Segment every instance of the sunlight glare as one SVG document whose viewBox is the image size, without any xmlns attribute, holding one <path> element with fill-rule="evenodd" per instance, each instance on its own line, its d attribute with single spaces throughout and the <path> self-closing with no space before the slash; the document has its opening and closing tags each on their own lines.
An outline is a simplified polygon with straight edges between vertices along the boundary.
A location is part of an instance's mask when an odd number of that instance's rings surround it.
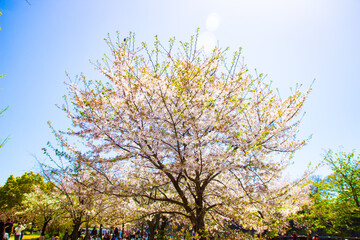
<svg viewBox="0 0 360 240">
<path fill-rule="evenodd" d="M 220 20 L 220 16 L 216 13 L 212 13 L 208 15 L 206 22 L 206 27 L 208 31 L 213 31 L 217 30 L 218 26 L 219 28 Z"/>
<path fill-rule="evenodd" d="M 206 53 L 210 53 L 214 48 L 216 46 L 217 40 L 215 35 L 211 32 L 201 32 L 199 36 L 197 46 L 199 48 L 203 48 Z"/>
</svg>

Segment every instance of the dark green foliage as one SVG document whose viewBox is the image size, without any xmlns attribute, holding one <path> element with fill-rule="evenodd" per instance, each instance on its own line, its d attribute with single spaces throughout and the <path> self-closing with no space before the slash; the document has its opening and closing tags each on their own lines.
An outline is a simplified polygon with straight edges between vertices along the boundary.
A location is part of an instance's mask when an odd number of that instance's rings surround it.
<svg viewBox="0 0 360 240">
<path fill-rule="evenodd" d="M 0 187 L 0 209 L 3 214 L 8 215 L 12 211 L 17 210 L 21 208 L 22 202 L 24 199 L 24 195 L 34 191 L 36 186 L 37 186 L 43 190 L 49 190 L 53 187 L 51 183 L 45 183 L 42 176 L 40 174 L 36 174 L 32 172 L 27 172 L 19 177 L 15 177 L 12 175 L 9 177 L 4 185 Z"/>
</svg>

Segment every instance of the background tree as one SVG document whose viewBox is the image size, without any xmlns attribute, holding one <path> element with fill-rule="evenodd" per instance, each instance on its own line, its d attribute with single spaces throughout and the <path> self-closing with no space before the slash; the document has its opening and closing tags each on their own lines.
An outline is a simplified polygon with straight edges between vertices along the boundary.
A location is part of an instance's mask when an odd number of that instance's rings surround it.
<svg viewBox="0 0 360 240">
<path fill-rule="evenodd" d="M 104 64 L 97 63 L 98 68 L 108 81 L 92 81 L 81 75 L 83 85 L 71 83 L 63 109 L 72 121 L 74 128 L 66 133 L 83 141 L 87 151 L 66 140 L 62 132 L 57 133 L 63 147 L 77 156 L 81 163 L 93 169 L 99 191 L 122 197 L 142 197 L 153 201 L 166 203 L 164 208 L 147 209 L 154 214 L 177 214 L 188 220 L 196 234 L 204 236 L 207 223 L 225 226 L 226 221 L 236 221 L 245 229 L 255 229 L 259 232 L 276 232 L 284 223 L 287 217 L 300 209 L 307 200 L 306 189 L 300 187 L 300 181 L 283 180 L 280 176 L 289 163 L 289 156 L 304 145 L 306 141 L 295 139 L 300 122 L 297 117 L 300 112 L 307 95 L 296 88 L 289 97 L 282 99 L 273 91 L 262 75 L 252 76 L 245 67 L 239 65 L 240 51 L 235 52 L 230 65 L 226 62 L 224 49 L 215 48 L 211 54 L 205 54 L 203 50 L 197 48 L 197 35 L 192 37 L 190 42 L 180 42 L 180 51 L 176 53 L 172 38 L 167 49 L 156 39 L 153 49 L 149 49 L 145 43 L 139 48 L 135 48 L 134 37 L 130 36 L 115 43 L 108 41 L 112 57 L 105 57 Z"/>
<path fill-rule="evenodd" d="M 349 202 L 349 204 L 353 206 L 352 209 L 347 210 L 354 211 L 358 211 L 360 208 L 360 167 L 360 155 L 356 155 L 355 151 L 349 153 L 343 152 L 333 153 L 330 149 L 324 159 L 324 164 L 330 167 L 333 173 L 328 177 L 331 188 L 329 193 L 336 197 L 340 200 L 344 202 Z"/>
<path fill-rule="evenodd" d="M 32 172 L 27 172 L 19 177 L 15 177 L 12 175 L 9 177 L 4 185 L 0 187 L 0 196 L 1 194 L 0 203 L 0 209 L 2 213 L 9 217 L 14 215 L 17 211 L 21 211 L 23 207 L 22 203 L 25 198 L 25 194 L 31 193 L 35 190 L 36 186 L 42 189 L 46 189 L 48 187 L 48 183 L 45 183 L 43 178 L 40 174 L 36 174 Z"/>
<path fill-rule="evenodd" d="M 308 206 L 302 213 L 295 217 L 301 226 L 306 226 L 316 232 L 323 234 L 339 235 L 343 235 L 347 234 L 352 236 L 359 234 L 360 218 L 359 198 L 360 190 L 360 175 L 359 162 L 360 158 L 354 151 L 347 153 L 342 151 L 335 153 L 330 149 L 324 157 L 323 164 L 331 169 L 332 173 L 322 179 L 319 178 L 311 181 L 312 187 L 311 197 L 312 205 Z"/>
<path fill-rule="evenodd" d="M 309 181 L 310 188 L 311 190 L 309 194 L 310 202 L 303 207 L 302 211 L 291 217 L 291 221 L 294 221 L 294 226 L 298 233 L 299 230 L 304 230 L 306 235 L 311 236 L 312 233 L 316 233 L 320 235 L 328 234 L 326 231 L 327 228 L 333 228 L 327 220 L 330 218 L 331 212 L 331 206 L 328 200 L 322 196 L 322 190 L 321 186 L 324 179 L 319 176 L 312 176 Z M 294 229 L 289 230 L 290 235 Z"/>
<path fill-rule="evenodd" d="M 48 180 L 54 183 L 56 189 L 59 194 L 57 200 L 60 204 L 62 209 L 67 212 L 67 216 L 72 222 L 72 226 L 71 239 L 74 240 L 78 239 L 78 232 L 81 226 L 86 220 L 86 205 L 88 201 L 87 197 L 82 186 L 71 181 L 66 173 L 62 172 L 61 169 L 56 170 L 52 169 L 50 170 L 44 173 L 44 174 Z"/>
<path fill-rule="evenodd" d="M 45 232 L 48 225 L 52 220 L 60 220 L 60 219 L 64 213 L 63 209 L 58 200 L 61 196 L 54 196 L 55 193 L 53 189 L 41 190 L 40 188 L 36 188 L 33 192 L 24 195 L 24 199 L 22 204 L 25 209 L 20 213 L 25 215 L 31 219 L 35 219 L 36 223 L 41 226 L 41 235 L 45 236 Z"/>
<path fill-rule="evenodd" d="M 356 155 L 355 150 L 349 153 L 341 152 L 334 153 L 333 151 L 329 150 L 324 158 L 324 164 L 332 169 L 332 173 L 327 177 L 325 181 L 320 182 L 319 188 L 322 192 L 321 197 L 328 202 L 331 209 L 331 214 L 328 219 L 337 233 L 347 233 L 352 234 L 359 233 L 360 219 L 360 167 L 360 155 Z"/>
<path fill-rule="evenodd" d="M 99 193 L 91 184 L 96 184 L 96 180 L 82 165 L 80 161 L 65 153 L 54 148 L 49 144 L 48 146 L 56 152 L 54 156 L 45 149 L 44 152 L 54 165 L 42 165 L 43 169 L 43 173 L 47 180 L 53 183 L 56 189 L 56 193 L 55 197 L 61 206 L 61 208 L 67 213 L 63 216 L 72 220 L 72 231 L 71 236 L 73 240 L 79 239 L 78 233 L 81 226 L 85 223 L 85 226 L 88 234 L 89 224 L 102 224 L 107 223 L 119 217 L 117 208 L 122 208 L 117 199 L 111 198 L 111 196 L 106 196 Z M 93 178 L 93 182 L 89 180 Z M 87 233 L 85 237 L 89 237 Z"/>
</svg>

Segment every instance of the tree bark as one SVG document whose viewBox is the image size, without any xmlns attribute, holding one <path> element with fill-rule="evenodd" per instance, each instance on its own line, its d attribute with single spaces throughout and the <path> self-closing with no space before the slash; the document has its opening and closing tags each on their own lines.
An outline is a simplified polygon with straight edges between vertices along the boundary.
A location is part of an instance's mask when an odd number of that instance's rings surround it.
<svg viewBox="0 0 360 240">
<path fill-rule="evenodd" d="M 141 239 L 145 238 L 144 237 L 144 221 L 141 225 L 141 234 L 140 232 L 141 236 Z"/>
<path fill-rule="evenodd" d="M 102 239 L 102 226 L 103 228 L 102 224 L 100 224 L 99 233 L 99 238 Z"/>
<path fill-rule="evenodd" d="M 167 225 L 168 220 L 166 216 L 162 216 L 161 221 L 161 222 L 158 233 L 158 237 L 157 239 L 161 240 L 165 240 L 166 238 L 165 234 L 165 230 Z"/>
<path fill-rule="evenodd" d="M 33 232 L 35 221 L 35 217 L 34 217 L 31 223 L 31 227 L 29 231 L 31 232 L 32 235 L 33 233 Z"/>
<path fill-rule="evenodd" d="M 89 224 L 89 220 L 88 222 L 87 220 L 86 225 L 85 240 L 86 240 L 90 239 Z"/>
<path fill-rule="evenodd" d="M 81 221 L 75 221 L 74 223 L 73 230 L 71 236 L 71 240 L 77 240 L 79 236 L 78 233 L 79 229 L 81 225 Z"/>
<path fill-rule="evenodd" d="M 122 223 L 122 227 L 121 236 L 122 240 L 124 237 L 124 233 L 125 235 L 124 230 L 125 230 L 124 225 L 126 224 Z"/>
<path fill-rule="evenodd" d="M 149 240 L 153 240 L 155 239 L 156 231 L 158 227 L 160 218 L 160 214 L 156 214 L 152 220 L 148 220 L 147 222 L 149 227 L 150 233 Z"/>
<path fill-rule="evenodd" d="M 200 175 L 200 174 L 197 170 L 195 180 L 195 188 L 196 196 L 194 200 L 195 200 L 196 206 L 195 213 L 195 217 L 192 222 L 193 224 L 193 231 L 198 235 L 199 235 L 201 240 L 207 238 L 204 236 L 205 232 L 205 214 L 203 194 L 205 186 L 208 184 L 204 183 L 201 186 Z"/>
<path fill-rule="evenodd" d="M 49 219 L 45 219 L 45 221 L 44 221 L 41 233 L 41 236 L 45 236 L 45 231 L 48 224 L 51 220 L 51 218 Z"/>
<path fill-rule="evenodd" d="M 205 232 L 205 226 L 204 217 L 205 215 L 203 214 L 197 215 L 193 222 L 193 231 L 200 237 L 199 239 L 203 240 L 207 238 L 204 236 Z"/>
</svg>

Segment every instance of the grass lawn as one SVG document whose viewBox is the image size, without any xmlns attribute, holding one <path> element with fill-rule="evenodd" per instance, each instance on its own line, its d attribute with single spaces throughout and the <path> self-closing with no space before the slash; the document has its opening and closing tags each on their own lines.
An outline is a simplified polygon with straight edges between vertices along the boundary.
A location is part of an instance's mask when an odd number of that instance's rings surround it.
<svg viewBox="0 0 360 240">
<path fill-rule="evenodd" d="M 23 237 L 23 240 L 24 240 L 39 239 L 40 235 L 41 234 L 32 234 L 28 235 L 24 235 Z M 12 233 L 12 236 L 8 239 L 10 240 L 14 240 L 14 236 Z"/>
</svg>

